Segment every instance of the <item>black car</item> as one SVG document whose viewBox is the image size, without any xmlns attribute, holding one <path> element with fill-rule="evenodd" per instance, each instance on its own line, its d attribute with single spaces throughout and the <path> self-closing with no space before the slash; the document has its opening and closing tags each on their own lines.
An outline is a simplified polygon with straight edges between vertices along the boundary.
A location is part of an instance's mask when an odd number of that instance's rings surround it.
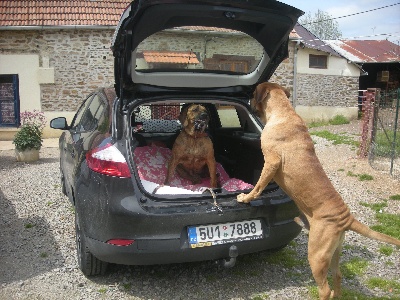
<svg viewBox="0 0 400 300">
<path fill-rule="evenodd" d="M 242 192 L 249 192 L 258 179 L 264 162 L 260 147 L 262 125 L 250 109 L 249 101 L 257 84 L 270 78 L 276 68 L 288 53 L 288 36 L 302 12 L 292 7 L 275 1 L 257 0 L 227 0 L 223 1 L 203 0 L 136 0 L 123 13 L 113 38 L 112 49 L 115 59 L 115 86 L 111 88 L 99 88 L 84 101 L 69 126 L 64 118 L 52 119 L 51 127 L 64 130 L 60 138 L 60 165 L 63 190 L 75 207 L 76 239 L 79 266 L 85 275 L 103 274 L 108 263 L 135 265 L 175 263 L 208 260 L 219 260 L 226 266 L 233 266 L 238 255 L 284 247 L 299 234 L 300 228 L 292 219 L 298 215 L 298 208 L 275 183 L 271 182 L 259 198 L 249 204 L 237 203 L 236 196 Z M 210 189 L 208 178 L 196 185 L 181 178 L 177 174 L 168 186 L 164 185 L 166 168 L 174 141 L 182 128 L 178 117 L 183 106 L 198 102 L 207 108 L 210 119 L 207 132 L 213 143 L 220 186 Z"/>
</svg>

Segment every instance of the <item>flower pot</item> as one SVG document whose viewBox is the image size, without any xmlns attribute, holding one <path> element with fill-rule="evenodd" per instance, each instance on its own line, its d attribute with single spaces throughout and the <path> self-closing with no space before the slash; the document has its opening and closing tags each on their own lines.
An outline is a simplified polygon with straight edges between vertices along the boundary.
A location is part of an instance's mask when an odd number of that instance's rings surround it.
<svg viewBox="0 0 400 300">
<path fill-rule="evenodd" d="M 33 162 L 39 160 L 39 150 L 35 149 L 28 149 L 21 151 L 16 149 L 15 152 L 17 161 L 22 162 Z"/>
</svg>

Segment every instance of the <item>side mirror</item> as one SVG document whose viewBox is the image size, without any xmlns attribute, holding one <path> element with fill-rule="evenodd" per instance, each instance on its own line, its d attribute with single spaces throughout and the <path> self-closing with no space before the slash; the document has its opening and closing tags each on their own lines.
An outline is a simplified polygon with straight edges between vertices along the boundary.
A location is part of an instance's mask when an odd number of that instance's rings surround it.
<svg viewBox="0 0 400 300">
<path fill-rule="evenodd" d="M 66 130 L 70 128 L 69 127 L 68 125 L 65 117 L 57 117 L 59 118 L 52 119 L 50 122 L 50 127 L 54 129 Z"/>
</svg>

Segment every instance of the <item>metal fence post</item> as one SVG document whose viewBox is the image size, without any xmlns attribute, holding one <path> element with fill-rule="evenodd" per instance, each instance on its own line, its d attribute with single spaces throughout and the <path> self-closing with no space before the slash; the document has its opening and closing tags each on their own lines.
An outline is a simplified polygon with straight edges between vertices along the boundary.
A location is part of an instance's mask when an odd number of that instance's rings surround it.
<svg viewBox="0 0 400 300">
<path fill-rule="evenodd" d="M 394 131 L 392 147 L 392 153 L 390 171 L 390 173 L 393 177 L 393 170 L 394 162 L 396 155 L 396 142 L 398 123 L 399 112 L 400 100 L 400 88 L 398 89 L 397 90 L 397 99 L 396 110 L 394 126 Z"/>
</svg>

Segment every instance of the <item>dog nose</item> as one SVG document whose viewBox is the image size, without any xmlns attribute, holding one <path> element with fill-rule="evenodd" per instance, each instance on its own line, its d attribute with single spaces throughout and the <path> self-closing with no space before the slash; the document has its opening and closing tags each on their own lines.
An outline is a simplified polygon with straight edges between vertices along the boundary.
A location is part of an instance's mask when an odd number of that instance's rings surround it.
<svg viewBox="0 0 400 300">
<path fill-rule="evenodd" d="M 206 112 L 202 112 L 200 115 L 200 119 L 204 120 L 208 118 L 208 114 Z"/>
</svg>

